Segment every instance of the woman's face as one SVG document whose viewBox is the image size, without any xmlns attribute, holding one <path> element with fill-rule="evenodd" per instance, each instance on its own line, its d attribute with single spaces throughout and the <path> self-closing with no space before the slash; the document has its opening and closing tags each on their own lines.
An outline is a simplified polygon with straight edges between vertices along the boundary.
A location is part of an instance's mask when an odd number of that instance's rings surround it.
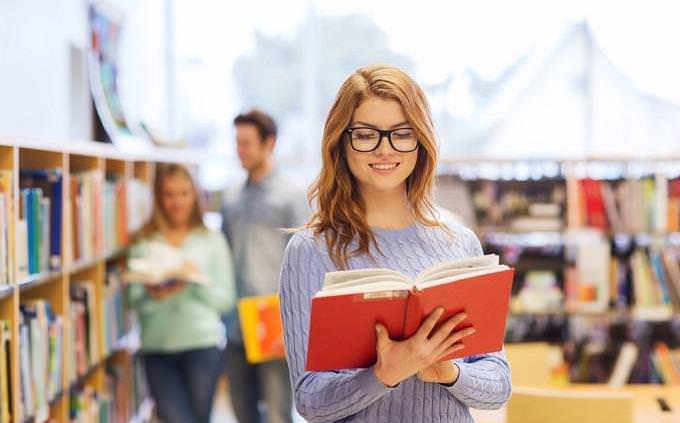
<svg viewBox="0 0 680 423">
<path fill-rule="evenodd" d="M 356 129 L 352 137 L 353 141 L 347 135 L 345 147 L 348 166 L 351 172 L 358 181 L 360 192 L 364 195 L 370 192 L 384 192 L 395 191 L 401 193 L 405 182 L 414 169 L 416 164 L 418 151 L 402 152 L 395 150 L 390 144 L 386 136 L 381 139 L 377 149 L 369 152 L 356 151 L 352 146 L 351 142 L 361 150 L 369 149 L 372 143 L 371 138 L 377 136 L 375 132 L 360 130 Z M 376 97 L 369 97 L 357 107 L 349 128 L 371 128 L 385 130 L 404 128 L 411 128 L 398 101 Z M 392 142 L 399 150 L 408 150 L 411 144 L 418 145 L 413 132 L 406 129 L 402 131 L 396 131 L 392 133 Z"/>
<path fill-rule="evenodd" d="M 172 227 L 185 225 L 189 222 L 195 200 L 195 194 L 190 181 L 183 175 L 177 174 L 165 176 L 163 179 L 161 191 L 161 205 L 165 215 Z"/>
</svg>

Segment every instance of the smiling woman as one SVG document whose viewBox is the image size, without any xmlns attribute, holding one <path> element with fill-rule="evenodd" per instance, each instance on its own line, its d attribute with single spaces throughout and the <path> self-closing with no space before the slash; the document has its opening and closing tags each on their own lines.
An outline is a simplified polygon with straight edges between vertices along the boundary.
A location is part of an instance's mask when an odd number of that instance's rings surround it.
<svg viewBox="0 0 680 423">
<path fill-rule="evenodd" d="M 326 273 L 344 269 L 387 268 L 414 277 L 426 268 L 437 263 L 482 254 L 480 243 L 470 230 L 452 222 L 442 222 L 432 203 L 431 196 L 437 152 L 430 113 L 423 91 L 406 73 L 392 66 L 378 65 L 360 68 L 345 80 L 327 117 L 322 142 L 322 169 L 311 191 L 311 198 L 316 201 L 316 212 L 303 230 L 293 236 L 287 247 L 281 272 L 280 293 L 286 346 L 296 407 L 302 416 L 310 422 L 438 421 L 439 422 L 472 422 L 468 407 L 497 409 L 508 399 L 510 392 L 509 370 L 503 352 L 467 357 L 462 360 L 446 360 L 447 355 L 463 347 L 462 341 L 474 332 L 474 328 L 457 329 L 464 317 L 462 312 L 436 325 L 442 316 L 441 308 L 435 309 L 410 339 L 391 340 L 387 328 L 376 324 L 377 361 L 372 367 L 329 372 L 305 371 L 311 298 L 320 289 Z M 346 348 L 354 348 L 350 339 Z"/>
</svg>

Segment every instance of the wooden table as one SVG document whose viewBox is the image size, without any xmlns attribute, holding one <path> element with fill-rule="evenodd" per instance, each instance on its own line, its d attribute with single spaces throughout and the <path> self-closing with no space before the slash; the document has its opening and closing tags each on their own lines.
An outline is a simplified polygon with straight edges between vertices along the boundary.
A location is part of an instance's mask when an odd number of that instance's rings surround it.
<svg viewBox="0 0 680 423">
<path fill-rule="evenodd" d="M 630 385 L 620 388 L 610 388 L 605 385 L 591 384 L 574 384 L 562 387 L 550 387 L 546 388 L 557 390 L 564 389 L 586 391 L 631 392 L 634 398 L 634 422 L 639 423 L 680 423 L 680 386 L 648 385 Z M 505 407 L 499 410 L 471 410 L 472 414 L 476 423 L 506 423 L 506 412 Z M 659 402 L 659 398 L 664 399 L 671 411 L 663 411 Z"/>
</svg>

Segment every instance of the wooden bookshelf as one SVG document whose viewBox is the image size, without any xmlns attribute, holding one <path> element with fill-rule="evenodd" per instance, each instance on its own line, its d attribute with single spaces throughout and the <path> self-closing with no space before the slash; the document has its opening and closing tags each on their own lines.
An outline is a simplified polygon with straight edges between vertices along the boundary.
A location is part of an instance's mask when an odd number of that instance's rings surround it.
<svg viewBox="0 0 680 423">
<path fill-rule="evenodd" d="M 200 153 L 180 150 L 152 149 L 129 153 L 121 151 L 110 145 L 86 142 L 44 144 L 35 142 L 0 139 L 0 170 L 11 172 L 12 190 L 4 193 L 11 200 L 11 217 L 7 236 L 10 267 L 9 284 L 0 284 L 0 319 L 9 323 L 11 337 L 9 345 L 11 408 L 11 421 L 15 423 L 51 421 L 68 423 L 71 394 L 79 387 L 86 386 L 100 394 L 107 394 L 107 364 L 127 366 L 121 380 L 131 391 L 134 381 L 132 372 L 133 358 L 124 338 L 111 347 L 111 351 L 105 351 L 104 331 L 106 318 L 104 308 L 107 264 L 123 262 L 126 245 L 117 245 L 106 250 L 103 245 L 95 245 L 94 255 L 78 259 L 74 257 L 71 197 L 71 177 L 78 172 L 96 172 L 101 175 L 102 185 L 107 177 L 126 182 L 134 178 L 152 185 L 155 162 L 195 164 L 202 158 Z M 21 170 L 58 169 L 61 175 L 61 239 L 59 265 L 19 278 L 17 264 L 16 223 L 21 215 L 20 200 L 20 180 Z M 54 314 L 62 317 L 63 325 L 62 351 L 60 367 L 61 381 L 57 394 L 50 398 L 45 409 L 19 415 L 22 395 L 20 377 L 20 306 L 24 301 L 48 300 Z M 73 328 L 70 320 L 71 306 L 70 288 L 79 281 L 90 281 L 94 286 L 94 310 L 90 310 L 90 319 L 95 328 L 97 352 L 87 371 L 74 378 L 68 376 L 74 373 L 69 364 L 73 346 L 71 340 Z M 140 408 L 125 411 L 131 422 L 140 422 L 149 416 L 150 402 L 139 398 Z"/>
<path fill-rule="evenodd" d="M 597 347 L 618 349 L 617 341 L 628 340 L 635 342 L 639 348 L 638 362 L 645 363 L 651 352 L 659 356 L 655 346 L 659 342 L 674 350 L 680 348 L 680 336 L 673 329 L 680 320 L 680 290 L 676 273 L 670 270 L 680 259 L 679 213 L 677 184 L 680 180 L 680 157 L 593 157 L 558 158 L 450 158 L 441 160 L 438 170 L 437 203 L 461 216 L 463 221 L 477 232 L 486 252 L 499 254 L 504 261 L 516 269 L 507 341 L 521 342 L 540 340 L 564 344 L 567 359 L 573 365 L 576 347 L 584 340 Z M 633 382 L 646 383 L 667 379 L 656 364 L 635 372 Z M 595 378 L 601 378 L 610 369 L 600 366 Z"/>
</svg>

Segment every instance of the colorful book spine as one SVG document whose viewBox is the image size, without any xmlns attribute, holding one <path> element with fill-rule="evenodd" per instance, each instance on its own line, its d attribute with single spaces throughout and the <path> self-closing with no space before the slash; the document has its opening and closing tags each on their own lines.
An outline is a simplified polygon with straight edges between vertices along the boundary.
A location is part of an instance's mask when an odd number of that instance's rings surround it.
<svg viewBox="0 0 680 423">
<path fill-rule="evenodd" d="M 53 313 L 49 302 L 44 299 L 26 301 L 21 304 L 21 337 L 20 348 L 22 399 L 22 408 L 27 416 L 34 416 L 37 421 L 43 421 L 49 412 L 49 403 L 57 394 L 61 388 L 63 326 L 61 322 L 61 318 Z"/>
<path fill-rule="evenodd" d="M 5 265 L 5 278 L 7 282 L 15 279 L 14 268 L 15 258 L 14 260 L 16 244 L 10 245 L 12 241 L 11 236 L 13 232 L 16 217 L 13 210 L 14 200 L 14 195 L 13 176 L 11 170 L 0 170 L 0 190 L 3 194 L 4 202 L 3 208 L 5 220 L 6 221 L 2 235 L 6 253 L 1 258 Z"/>
<path fill-rule="evenodd" d="M 10 379 L 11 371 L 9 356 L 9 343 L 11 338 L 11 334 L 8 320 L 0 320 L 0 423 L 9 423 L 11 419 L 11 413 L 10 404 L 11 400 L 10 391 L 11 383 Z"/>
</svg>

